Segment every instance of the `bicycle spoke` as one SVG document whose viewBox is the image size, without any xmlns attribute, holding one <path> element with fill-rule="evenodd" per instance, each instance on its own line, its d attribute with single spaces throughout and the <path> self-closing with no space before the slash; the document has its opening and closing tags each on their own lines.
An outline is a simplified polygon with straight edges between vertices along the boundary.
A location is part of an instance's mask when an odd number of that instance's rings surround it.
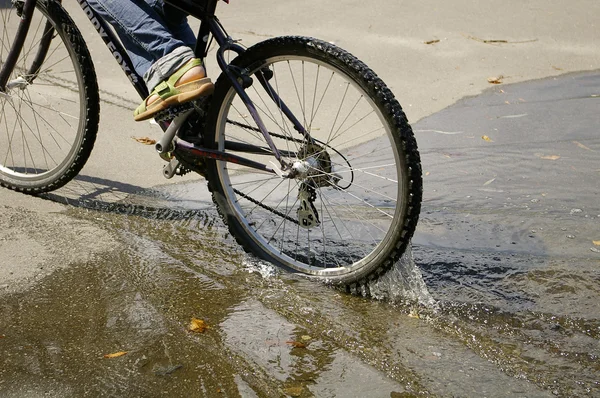
<svg viewBox="0 0 600 398">
<path fill-rule="evenodd" d="M 279 111 L 282 122 L 287 128 L 284 131 L 284 135 L 288 136 L 289 138 L 293 140 L 292 132 L 289 126 L 286 122 L 287 118 L 284 114 L 281 108 L 281 96 L 279 96 L 279 102 L 277 107 Z M 279 95 L 280 92 L 279 87 L 275 65 L 273 65 L 273 72 L 276 85 L 276 91 Z M 286 140 L 286 148 L 289 153 L 290 151 L 289 144 L 289 140 Z M 294 141 L 296 152 L 299 152 L 299 148 L 296 142 Z M 271 88 L 269 85 L 269 89 Z"/>
<path fill-rule="evenodd" d="M 47 152 L 41 141 L 37 138 L 33 132 L 33 130 L 21 115 L 21 110 L 16 110 L 18 109 L 14 108 L 17 119 L 19 122 L 22 138 L 24 143 L 27 143 L 27 139 L 25 137 L 25 132 L 26 130 L 22 127 L 24 126 L 31 132 L 41 145 L 42 147 L 42 151 Z M 48 154 L 57 165 L 57 162 L 51 157 L 49 153 Z M 21 105 L 25 102 L 23 101 L 19 103 Z"/>
<path fill-rule="evenodd" d="M 371 262 L 396 255 L 401 246 L 396 228 L 404 228 L 404 221 L 396 219 L 401 213 L 396 207 L 406 205 L 407 193 L 403 190 L 406 164 L 396 125 L 391 124 L 390 110 L 386 109 L 388 98 L 374 96 L 371 75 L 356 71 L 353 65 L 340 58 L 330 64 L 327 59 L 338 56 L 321 49 L 322 44 L 314 48 L 310 41 L 285 56 L 276 50 L 272 57 L 265 56 L 261 49 L 251 63 L 242 55 L 239 66 L 246 67 L 249 74 L 268 78 L 246 90 L 275 145 L 287 162 L 283 177 L 265 177 L 257 170 L 238 164 L 217 162 L 215 179 L 209 180 L 226 199 L 224 212 L 239 226 L 233 232 L 253 250 L 301 272 L 318 276 L 340 278 L 352 274 L 362 278 L 369 273 L 356 272 L 363 266 L 376 267 Z M 237 148 L 227 142 L 240 143 L 240 154 L 265 164 L 274 161 L 273 154 L 252 149 L 252 146 L 266 146 L 265 139 L 247 115 L 246 108 L 231 88 L 220 107 L 214 139 L 227 153 Z M 321 51 L 328 54 L 321 58 L 312 55 Z M 291 43 L 302 39 L 288 38 Z M 242 144 L 249 145 L 246 153 Z"/>
<path fill-rule="evenodd" d="M 354 236 L 351 229 L 344 223 L 341 222 L 341 218 L 339 217 L 335 208 L 335 207 L 331 206 L 327 207 L 326 205 L 325 209 L 330 221 L 333 225 L 334 228 L 338 234 L 341 242 L 345 241 L 344 237 L 342 236 L 340 232 L 337 223 L 333 220 L 340 219 L 339 223 L 342 223 L 343 227 L 345 228 L 352 240 L 357 240 Z M 333 217 L 330 211 L 331 209 L 334 213 L 336 217 Z M 326 197 L 322 195 L 321 198 L 322 200 L 324 197 L 327 202 L 328 200 Z M 367 255 L 369 253 L 363 252 L 363 255 Z"/>
<path fill-rule="evenodd" d="M 365 218 L 359 214 L 355 212 L 352 206 L 348 204 L 343 204 L 332 201 L 330 203 L 340 207 L 345 207 L 348 211 L 352 213 L 356 220 L 361 220 L 365 223 L 379 230 L 384 233 L 386 232 L 385 230 L 372 223 L 370 220 Z M 320 193 L 329 203 L 330 199 L 323 189 L 318 192 Z M 373 243 L 377 243 L 377 239 L 373 235 L 369 234 Z"/>
<path fill-rule="evenodd" d="M 36 112 L 34 110 L 33 116 L 36 127 L 36 130 L 38 134 L 37 137 L 43 150 L 42 152 L 46 166 L 47 169 L 50 169 L 47 158 L 44 144 L 43 143 L 43 138 L 40 131 L 40 127 L 38 123 L 38 119 L 36 115 Z M 30 101 L 29 93 L 26 93 L 27 96 Z"/>
<path fill-rule="evenodd" d="M 0 99 L 2 106 L 0 129 L 5 129 L 0 134 L 0 178 L 2 184 L 18 190 L 34 193 L 46 192 L 61 187 L 76 175 L 87 159 L 96 135 L 98 110 L 96 81 L 89 54 L 83 40 L 67 14 L 58 4 L 37 1 L 27 34 L 9 79 L 11 83 L 5 97 Z M 5 25 L 0 37 L 0 60 L 5 60 L 5 54 L 10 50 L 21 22 L 13 1 L 13 6 L 1 11 L 0 21 Z"/>
</svg>

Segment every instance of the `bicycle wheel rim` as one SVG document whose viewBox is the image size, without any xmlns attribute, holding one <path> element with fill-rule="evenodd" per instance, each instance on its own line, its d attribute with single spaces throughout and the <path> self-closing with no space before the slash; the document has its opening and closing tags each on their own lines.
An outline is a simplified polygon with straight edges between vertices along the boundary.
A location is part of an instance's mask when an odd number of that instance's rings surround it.
<svg viewBox="0 0 600 398">
<path fill-rule="evenodd" d="M 86 114 L 86 99 L 84 89 L 84 78 L 75 52 L 63 27 L 54 20 L 43 3 L 37 3 L 27 38 L 16 66 L 10 78 L 9 83 L 22 79 L 31 81 L 8 91 L 9 98 L 2 98 L 0 108 L 0 149 L 0 174 L 13 186 L 37 188 L 47 186 L 57 179 L 61 178 L 72 165 L 79 153 L 84 137 Z M 2 58 L 12 42 L 11 24 L 17 22 L 18 18 L 14 7 L 2 11 L 2 22 L 5 27 L 2 37 Z M 49 35 L 53 36 L 43 62 L 37 70 L 33 71 L 32 65 L 41 48 L 41 41 Z M 52 26 L 52 30 L 44 30 L 48 26 Z"/>
<path fill-rule="evenodd" d="M 253 67 L 250 74 L 268 65 L 275 73 L 271 82 L 277 92 L 282 84 L 278 65 L 288 67 L 292 77 L 294 68 L 302 67 L 304 79 L 317 77 L 311 100 L 306 100 L 306 89 L 295 92 L 305 127 L 311 130 L 311 135 L 319 137 L 316 114 L 332 86 L 342 87 L 343 99 L 335 104 L 337 125 L 334 121 L 330 132 L 347 123 L 346 128 L 354 122 L 363 123 L 361 117 L 352 119 L 345 105 L 351 103 L 349 89 L 355 92 L 370 111 L 369 122 L 375 120 L 379 127 L 367 129 L 367 133 L 338 146 L 331 137 L 320 141 L 320 148 L 327 152 L 334 169 L 349 158 L 342 155 L 352 151 L 371 151 L 361 146 L 370 146 L 377 156 L 387 160 L 387 171 L 378 176 L 371 172 L 384 163 L 362 167 L 360 162 L 353 158 L 350 168 L 354 175 L 350 186 L 360 190 L 371 190 L 362 184 L 358 174 L 370 174 L 387 182 L 385 193 L 371 191 L 372 204 L 344 189 L 344 196 L 352 198 L 353 204 L 339 202 L 340 198 L 326 191 L 343 192 L 327 184 L 317 183 L 315 205 L 321 218 L 319 226 L 304 230 L 296 226 L 295 238 L 291 240 L 281 231 L 294 224 L 291 219 L 298 219 L 297 206 L 298 180 L 282 180 L 275 176 L 263 176 L 273 188 L 261 181 L 263 194 L 257 201 L 276 210 L 280 214 L 272 217 L 264 207 L 248 200 L 239 188 L 249 183 L 241 168 L 224 162 L 216 162 L 217 174 L 233 216 L 249 238 L 271 259 L 282 265 L 306 274 L 322 277 L 334 277 L 356 272 L 386 260 L 398 239 L 406 205 L 404 195 L 406 177 L 403 170 L 403 158 L 399 152 L 399 144 L 390 122 L 381 105 L 374 101 L 360 78 L 326 61 L 305 56 L 274 56 Z M 232 120 L 232 110 L 246 122 L 250 118 L 242 115 L 235 92 L 231 88 L 222 103 L 217 120 L 217 149 L 225 150 L 225 142 L 232 138 L 227 132 Z M 261 114 L 272 122 L 278 116 L 263 109 L 269 103 L 254 100 Z M 323 93 L 316 88 L 319 74 L 323 75 L 328 87 Z M 288 193 L 285 200 L 273 193 L 286 184 Z M 389 144 L 387 154 L 381 157 L 384 147 L 376 150 L 373 142 Z M 292 128 L 283 121 L 278 132 L 292 133 Z M 239 142 L 250 144 L 259 139 L 255 134 L 254 139 L 239 138 Z M 265 223 L 274 222 L 274 231 L 265 228 Z M 283 83 L 298 88 L 300 81 Z M 340 185 L 346 186 L 351 178 L 345 177 Z M 298 147 L 290 148 L 288 141 L 287 151 L 298 152 Z M 390 164 L 394 177 L 389 179 Z M 314 68 L 313 72 L 306 72 L 307 68 Z M 330 98 L 341 98 L 332 93 Z M 350 110 L 359 112 L 354 105 Z M 263 164 L 268 154 L 262 157 Z M 361 209 L 352 209 L 358 204 Z M 252 170 L 253 175 L 261 175 Z M 272 221 L 279 216 L 280 221 Z M 384 221 L 377 218 L 383 215 Z M 299 234 L 306 234 L 304 239 Z"/>
</svg>

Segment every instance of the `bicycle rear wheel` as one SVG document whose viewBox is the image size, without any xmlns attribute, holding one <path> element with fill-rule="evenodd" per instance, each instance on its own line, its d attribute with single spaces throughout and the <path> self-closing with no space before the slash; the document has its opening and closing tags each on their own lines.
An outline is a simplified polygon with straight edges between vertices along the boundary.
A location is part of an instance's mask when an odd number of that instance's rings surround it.
<svg viewBox="0 0 600 398">
<path fill-rule="evenodd" d="M 234 60 L 233 64 L 254 76 L 254 84 L 246 90 L 271 133 L 277 147 L 289 163 L 298 162 L 298 177 L 289 179 L 232 163 L 208 161 L 207 179 L 215 201 L 232 234 L 243 247 L 260 257 L 281 266 L 337 284 L 363 285 L 387 271 L 405 250 L 417 224 L 422 193 L 420 159 L 412 131 L 400 106 L 384 83 L 364 64 L 351 55 L 331 44 L 309 38 L 283 37 L 259 43 Z M 275 160 L 246 108 L 225 76 L 218 80 L 207 122 L 206 145 L 266 164 Z M 297 131 L 281 110 L 281 102 L 272 100 L 271 89 L 291 109 L 314 141 L 310 141 Z M 264 90 L 257 76 L 264 73 L 272 88 Z"/>
<path fill-rule="evenodd" d="M 96 78 L 91 58 L 79 31 L 63 8 L 56 1 L 38 1 L 33 15 L 32 22 L 18 61 L 9 79 L 6 95 L 0 96 L 0 184 L 9 188 L 31 194 L 51 191 L 64 185 L 80 171 L 90 155 L 97 133 L 99 113 L 99 100 Z M 20 22 L 19 9 L 24 2 L 14 1 L 9 8 L 0 8 L 0 18 L 3 28 L 0 38 L 0 61 L 5 59 L 14 39 L 17 27 Z"/>
</svg>

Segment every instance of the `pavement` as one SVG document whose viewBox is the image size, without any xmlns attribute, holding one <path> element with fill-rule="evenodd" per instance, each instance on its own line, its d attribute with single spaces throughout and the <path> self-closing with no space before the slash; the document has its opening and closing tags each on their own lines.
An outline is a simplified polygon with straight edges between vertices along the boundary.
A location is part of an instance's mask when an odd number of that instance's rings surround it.
<svg viewBox="0 0 600 398">
<path fill-rule="evenodd" d="M 436 227 L 434 212 L 467 197 L 474 208 L 489 208 L 502 203 L 509 209 L 527 205 L 552 216 L 585 213 L 591 217 L 564 221 L 568 229 L 576 229 L 581 241 L 557 244 L 558 238 L 550 232 L 534 242 L 507 238 L 507 244 L 552 255 L 598 254 L 591 250 L 597 228 L 598 189 L 600 176 L 597 154 L 600 150 L 598 104 L 600 92 L 600 3 L 594 0 L 560 2 L 507 0 L 501 3 L 490 1 L 372 1 L 368 4 L 354 0 L 331 2 L 316 1 L 234 2 L 219 5 L 218 12 L 230 35 L 248 45 L 278 35 L 309 35 L 333 42 L 363 60 L 391 87 L 413 125 L 422 155 L 425 184 L 424 212 L 414 243 L 428 246 L 435 241 L 447 247 L 469 244 Z M 79 198 L 116 202 L 133 192 L 199 178 L 194 175 L 167 181 L 161 175 L 162 162 L 152 148 L 135 142 L 132 137 L 160 138 L 161 130 L 148 122 L 134 123 L 131 113 L 140 100 L 74 0 L 63 1 L 88 42 L 101 86 L 101 123 L 96 146 L 79 179 L 57 193 L 52 200 L 19 194 L 5 189 L 0 189 L 0 295 L 24 291 L 41 282 L 56 271 L 123 249 L 120 240 L 93 220 L 69 217 L 68 199 Z M 485 244 L 495 248 L 499 240 L 491 236 Z M 216 77 L 216 67 L 208 61 L 209 75 Z M 571 181 L 582 181 L 575 196 Z M 460 158 L 449 169 L 444 160 Z"/>
<path fill-rule="evenodd" d="M 277 2 L 236 2 L 220 4 L 218 12 L 230 35 L 249 45 L 272 36 L 293 34 L 315 36 L 335 43 L 363 60 L 385 80 L 401 102 L 412 124 L 464 98 L 476 95 L 490 87 L 489 78 L 496 78 L 506 84 L 600 68 L 600 18 L 600 4 L 592 0 L 580 0 L 568 3 L 539 1 L 476 2 L 461 0 L 450 3 L 439 1 L 370 2 L 369 7 L 358 1 L 326 2 L 311 0 L 301 3 L 289 0 Z M 80 175 L 94 186 L 85 195 L 97 196 L 108 191 L 128 192 L 179 181 L 165 181 L 160 174 L 162 163 L 151 148 L 139 144 L 130 137 L 159 137 L 161 132 L 156 125 L 132 122 L 131 112 L 140 100 L 74 0 L 64 2 L 86 39 L 98 74 L 102 102 L 99 135 L 93 154 Z M 86 229 L 97 231 L 89 237 L 64 221 L 61 214 L 67 207 L 44 199 L 25 196 L 3 189 L 0 193 L 0 204 L 3 208 L 0 220 L 4 238 L 0 243 L 0 258 L 4 259 L 0 274 L 5 289 L 12 290 L 17 282 L 36 277 L 43 263 L 48 271 L 61 264 L 105 250 L 115 244 L 93 225 L 85 225 Z M 416 132 L 419 144 L 423 149 L 440 140 L 440 135 Z M 12 222 L 13 213 L 23 213 L 38 226 L 34 234 L 28 223 Z M 53 253 L 57 247 L 70 255 L 61 261 Z M 214 77 L 216 69 L 209 58 L 208 71 Z M 83 195 L 79 188 L 73 188 L 70 196 Z"/>
</svg>

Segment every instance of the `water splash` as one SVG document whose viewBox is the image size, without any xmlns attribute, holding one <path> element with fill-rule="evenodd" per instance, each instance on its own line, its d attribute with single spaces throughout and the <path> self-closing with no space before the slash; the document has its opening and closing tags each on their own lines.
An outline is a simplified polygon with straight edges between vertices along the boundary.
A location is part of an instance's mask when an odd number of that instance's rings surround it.
<svg viewBox="0 0 600 398">
<path fill-rule="evenodd" d="M 279 272 L 274 265 L 255 259 L 247 258 L 243 260 L 242 265 L 244 268 L 244 270 L 250 273 L 257 273 L 264 279 L 270 279 L 277 275 Z"/>
<path fill-rule="evenodd" d="M 436 302 L 430 294 L 424 281 L 421 272 L 414 261 L 410 244 L 403 255 L 384 276 L 380 277 L 377 281 L 369 284 L 370 293 L 373 298 L 394 303 L 409 303 L 422 305 L 427 307 L 431 307 L 435 306 Z"/>
</svg>

